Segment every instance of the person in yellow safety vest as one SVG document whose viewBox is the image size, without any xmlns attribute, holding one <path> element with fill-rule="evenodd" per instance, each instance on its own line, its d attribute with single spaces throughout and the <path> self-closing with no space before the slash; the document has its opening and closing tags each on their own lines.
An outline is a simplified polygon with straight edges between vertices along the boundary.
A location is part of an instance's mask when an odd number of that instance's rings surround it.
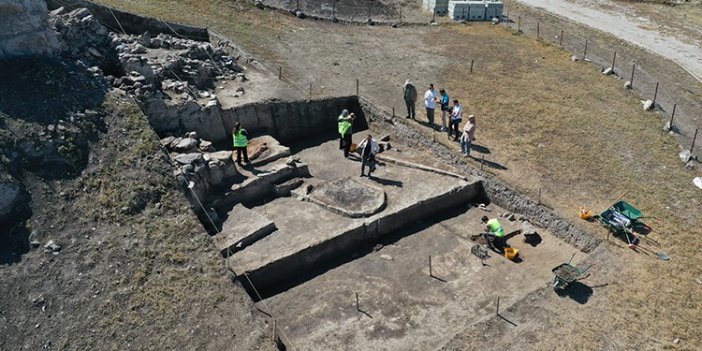
<svg viewBox="0 0 702 351">
<path fill-rule="evenodd" d="M 348 109 L 344 109 L 341 114 L 337 119 L 338 123 L 338 131 L 340 135 L 340 144 L 339 149 L 343 149 L 345 158 L 348 158 L 352 141 L 352 124 L 355 118 L 354 113 L 349 113 Z"/>
<path fill-rule="evenodd" d="M 247 150 L 248 140 L 248 134 L 246 130 L 242 128 L 238 121 L 232 131 L 233 141 L 233 146 L 237 153 L 237 164 L 241 165 L 242 152 L 244 162 L 248 164 L 249 162 Z"/>
<path fill-rule="evenodd" d="M 504 229 L 500 223 L 496 218 L 490 219 L 486 216 L 483 216 L 481 220 L 486 224 L 485 231 L 486 229 L 486 236 L 490 245 L 494 250 L 504 254 L 504 248 L 509 246 L 506 243 L 505 236 L 506 234 Z"/>
</svg>

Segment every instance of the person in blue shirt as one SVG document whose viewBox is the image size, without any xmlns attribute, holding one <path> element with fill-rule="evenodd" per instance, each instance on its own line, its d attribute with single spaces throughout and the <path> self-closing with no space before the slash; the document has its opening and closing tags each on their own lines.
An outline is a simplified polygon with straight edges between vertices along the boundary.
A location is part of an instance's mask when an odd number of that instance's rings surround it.
<svg viewBox="0 0 702 351">
<path fill-rule="evenodd" d="M 441 113 L 441 121 L 442 125 L 441 128 L 441 132 L 446 131 L 447 127 L 447 116 L 448 116 L 450 112 L 450 108 L 449 104 L 450 100 L 449 96 L 446 92 L 445 89 L 440 89 L 440 93 Z"/>
</svg>

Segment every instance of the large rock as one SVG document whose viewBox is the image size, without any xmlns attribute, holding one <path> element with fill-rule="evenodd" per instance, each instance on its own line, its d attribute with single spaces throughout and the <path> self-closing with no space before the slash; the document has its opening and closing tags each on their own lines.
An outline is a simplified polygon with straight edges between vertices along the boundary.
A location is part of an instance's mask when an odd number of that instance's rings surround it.
<svg viewBox="0 0 702 351">
<path fill-rule="evenodd" d="M 175 145 L 175 151 L 180 152 L 186 152 L 191 151 L 196 149 L 198 145 L 198 141 L 195 139 L 190 138 L 187 138 L 183 139 Z"/>
<path fill-rule="evenodd" d="M 59 47 L 59 43 L 54 33 L 51 29 L 48 23 L 48 12 L 45 0 L 4 0 L 0 2 L 0 57 L 8 57 L 30 55 L 46 55 L 54 53 Z"/>
</svg>

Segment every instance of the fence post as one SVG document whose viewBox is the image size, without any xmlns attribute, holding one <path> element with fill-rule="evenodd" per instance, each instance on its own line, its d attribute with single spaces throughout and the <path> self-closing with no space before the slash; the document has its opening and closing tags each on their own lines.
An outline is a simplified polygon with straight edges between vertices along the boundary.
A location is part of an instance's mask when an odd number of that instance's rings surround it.
<svg viewBox="0 0 702 351">
<path fill-rule="evenodd" d="M 400 7 L 399 12 L 399 22 L 402 23 L 402 7 Z"/>
<path fill-rule="evenodd" d="M 562 30 L 560 31 L 559 42 L 559 46 L 562 48 L 563 35 L 564 31 Z"/>
<path fill-rule="evenodd" d="M 432 263 L 431 256 L 430 254 L 429 257 L 428 261 L 429 265 L 429 276 L 432 277 L 433 277 Z"/>
<path fill-rule="evenodd" d="M 517 31 L 520 32 L 521 30 L 521 15 L 519 15 L 518 18 L 518 26 Z"/>
<path fill-rule="evenodd" d="M 371 4 L 369 1 L 368 6 L 368 19 L 370 22 L 371 18 Z"/>
<path fill-rule="evenodd" d="M 359 93 L 359 79 L 356 79 L 356 94 L 358 97 Z"/>
<path fill-rule="evenodd" d="M 654 93 L 653 101 L 653 105 L 655 108 L 655 105 L 657 97 L 658 90 L 659 86 L 659 82 L 657 82 L 656 85 Z"/>
<path fill-rule="evenodd" d="M 587 60 L 586 59 L 587 51 L 588 47 L 588 43 L 589 41 L 587 38 L 585 44 L 583 58 L 583 61 Z"/>
<path fill-rule="evenodd" d="M 632 69 L 630 78 L 629 82 L 630 80 L 630 86 L 633 90 L 633 82 L 635 70 L 635 64 L 632 64 Z"/>
<path fill-rule="evenodd" d="M 283 66 L 279 67 L 279 73 L 278 77 L 280 81 L 282 78 L 282 67 Z"/>
<path fill-rule="evenodd" d="M 432 23 L 435 23 L 436 12 L 436 8 L 434 8 L 433 13 L 432 19 Z"/>
<path fill-rule="evenodd" d="M 698 133 L 699 128 L 696 128 L 692 141 L 689 151 L 691 155 L 692 154 L 694 149 L 695 144 Z"/>
<path fill-rule="evenodd" d="M 612 68 L 612 72 L 614 75 L 614 71 L 616 59 L 617 53 L 615 49 L 614 53 L 611 67 Z"/>
<path fill-rule="evenodd" d="M 333 3 L 332 8 L 332 18 L 336 17 L 335 16 L 335 13 L 336 3 Z"/>
<path fill-rule="evenodd" d="M 540 22 L 537 21 L 537 39 L 540 39 Z"/>
<path fill-rule="evenodd" d="M 312 100 L 312 83 L 310 83 L 309 88 L 309 99 Z"/>
<path fill-rule="evenodd" d="M 474 59 L 471 59 L 470 72 L 471 73 L 473 73 Z"/>
<path fill-rule="evenodd" d="M 296 0 L 296 10 L 300 10 L 299 0 Z"/>
</svg>

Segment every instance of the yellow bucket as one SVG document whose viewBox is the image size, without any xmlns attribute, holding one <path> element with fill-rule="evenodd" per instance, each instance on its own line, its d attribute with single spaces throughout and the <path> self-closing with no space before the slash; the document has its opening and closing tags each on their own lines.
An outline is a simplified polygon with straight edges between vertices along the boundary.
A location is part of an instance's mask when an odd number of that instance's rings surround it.
<svg viewBox="0 0 702 351">
<path fill-rule="evenodd" d="M 510 260 L 514 260 L 518 255 L 519 250 L 515 248 L 505 248 L 504 250 L 504 254 L 506 258 Z"/>
</svg>

